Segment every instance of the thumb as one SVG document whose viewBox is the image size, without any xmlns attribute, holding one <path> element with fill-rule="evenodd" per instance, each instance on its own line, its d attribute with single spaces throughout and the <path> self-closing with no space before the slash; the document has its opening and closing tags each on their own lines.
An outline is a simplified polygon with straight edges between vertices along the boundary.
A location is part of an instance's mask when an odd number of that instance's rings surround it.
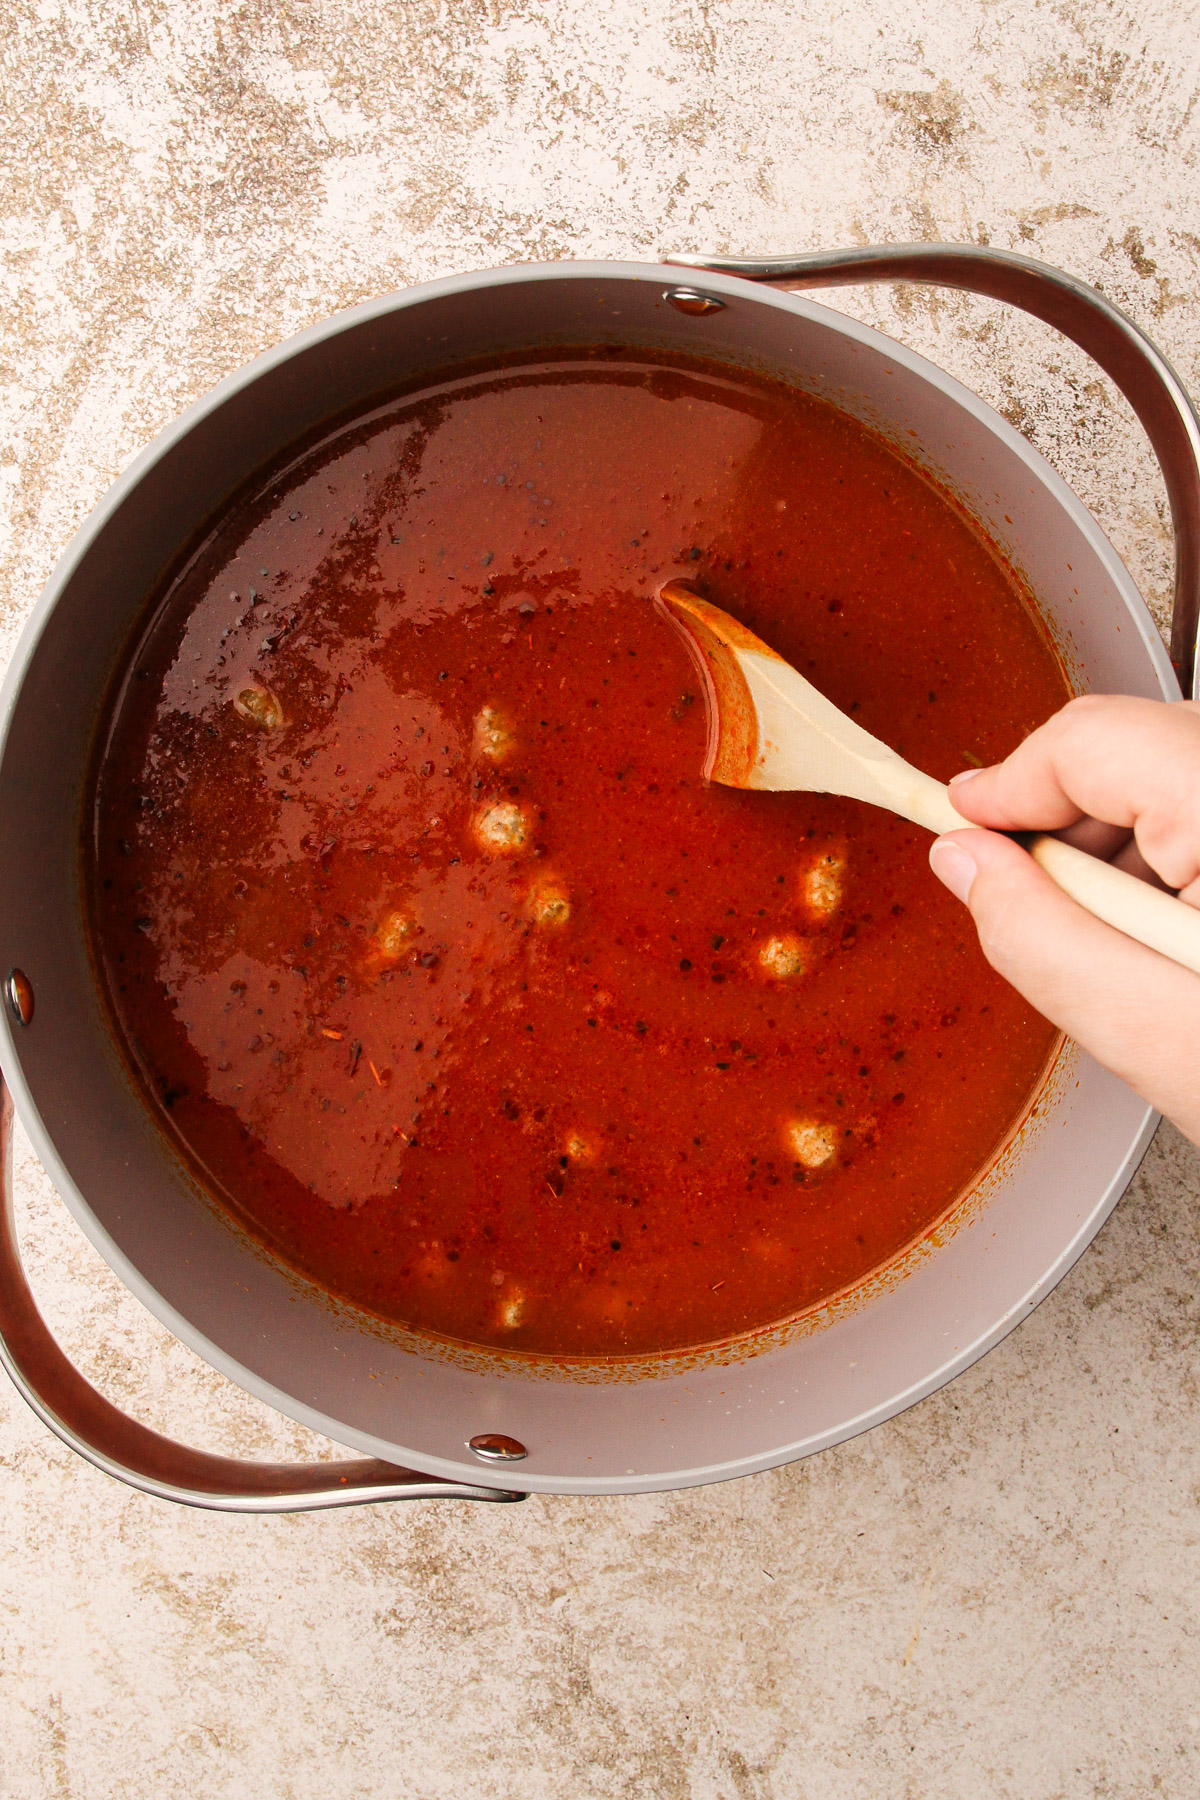
<svg viewBox="0 0 1200 1800">
<path fill-rule="evenodd" d="M 937 838 L 929 851 L 932 870 L 970 909 L 986 960 L 1037 1009 L 1194 1138 L 1200 1130 L 1200 1098 L 1194 1072 L 1200 1064 L 1200 978 L 1098 920 L 1063 893 L 1014 841 L 989 831 L 967 829 Z"/>
</svg>

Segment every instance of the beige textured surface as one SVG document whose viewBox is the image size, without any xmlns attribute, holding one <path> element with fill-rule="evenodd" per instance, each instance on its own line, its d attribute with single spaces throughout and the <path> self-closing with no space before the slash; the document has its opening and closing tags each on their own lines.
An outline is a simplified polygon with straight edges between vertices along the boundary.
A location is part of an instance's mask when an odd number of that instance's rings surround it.
<svg viewBox="0 0 1200 1800">
<path fill-rule="evenodd" d="M 635 1800 L 1078 1799 L 1200 1793 L 1200 1243 L 1198 1154 L 1164 1130 L 1114 1221 L 1064 1284 L 1023 1329 L 954 1386 L 883 1429 L 808 1464 L 719 1489 L 630 1501 L 540 1501 L 507 1511 L 431 1506 L 263 1521 L 185 1513 L 123 1491 L 61 1450 L 5 1386 L 0 1397 L 0 1791 L 7 1800 L 326 1800 Z M 675 246 L 776 251 L 886 238 L 973 238 L 1024 249 L 1097 281 L 1157 335 L 1195 390 L 1200 384 L 1200 216 L 1196 210 L 1200 16 L 1195 0 L 689 0 L 587 8 L 578 0 L 247 0 L 6 0 L 0 12 L 3 429 L 0 433 L 0 657 L 71 530 L 133 453 L 183 405 L 260 348 L 343 305 L 428 275 L 540 256 L 655 254 Z M 834 297 L 956 371 L 1032 436 L 1093 507 L 1160 611 L 1169 578 L 1161 489 L 1126 408 L 1052 333 L 961 298 L 886 291 Z M 305 1436 L 230 1389 L 153 1324 L 86 1247 L 20 1145 L 21 1216 L 47 1314 L 85 1367 L 149 1421 L 215 1447 L 299 1452 Z"/>
</svg>

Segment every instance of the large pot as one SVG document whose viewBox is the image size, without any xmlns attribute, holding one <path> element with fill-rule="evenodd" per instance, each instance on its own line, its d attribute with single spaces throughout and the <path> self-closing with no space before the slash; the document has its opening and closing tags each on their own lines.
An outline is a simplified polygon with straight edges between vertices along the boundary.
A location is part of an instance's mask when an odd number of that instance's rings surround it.
<svg viewBox="0 0 1200 1800">
<path fill-rule="evenodd" d="M 1200 521 L 1197 420 L 1174 373 L 1135 327 L 1091 289 L 1013 255 L 926 245 L 730 266 L 683 289 L 678 273 L 638 264 L 579 263 L 503 270 L 434 282 L 353 310 L 256 359 L 163 432 L 107 494 L 61 558 L 16 652 L 0 707 L 0 977 L 7 977 L 0 1063 L 32 1142 L 85 1234 L 150 1311 L 213 1366 L 286 1414 L 376 1459 L 293 1468 L 241 1464 L 180 1448 L 126 1419 L 84 1383 L 50 1339 L 24 1282 L 11 1221 L 0 1235 L 0 1328 L 8 1370 L 48 1424 L 90 1460 L 147 1491 L 198 1505 L 271 1510 L 432 1493 L 499 1499 L 524 1491 L 602 1493 L 658 1490 L 743 1475 L 807 1455 L 882 1421 L 947 1382 L 1020 1322 L 1075 1261 L 1115 1205 L 1147 1145 L 1156 1117 L 1124 1085 L 1068 1044 L 1027 1124 L 951 1225 L 846 1304 L 741 1352 L 666 1358 L 607 1377 L 486 1356 L 453 1356 L 332 1305 L 241 1237 L 196 1187 L 124 1071 L 88 960 L 82 914 L 78 847 L 85 764 L 112 673 L 162 576 L 222 502 L 295 439 L 421 372 L 515 348 L 602 341 L 694 352 L 765 371 L 835 402 L 904 448 L 958 496 L 1026 577 L 1079 687 L 1178 698 L 1177 679 L 1132 580 L 1084 507 L 1016 431 L 959 384 L 889 339 L 803 299 L 751 286 L 744 276 L 796 286 L 892 277 L 946 281 L 1011 300 L 1059 325 L 1093 352 L 1124 389 L 1148 427 L 1168 480 L 1179 550 L 1174 661 L 1190 692 L 1195 638 Z"/>
</svg>

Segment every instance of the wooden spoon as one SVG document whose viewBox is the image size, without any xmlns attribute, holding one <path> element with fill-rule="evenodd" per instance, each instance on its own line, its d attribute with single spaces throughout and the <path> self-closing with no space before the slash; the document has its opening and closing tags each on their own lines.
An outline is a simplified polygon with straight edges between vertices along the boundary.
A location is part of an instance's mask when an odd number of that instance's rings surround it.
<svg viewBox="0 0 1200 1800">
<path fill-rule="evenodd" d="M 708 603 L 683 582 L 665 584 L 658 598 L 667 614 L 681 629 L 704 681 L 710 734 L 703 774 L 709 779 L 737 788 L 835 793 L 884 807 L 936 833 L 975 827 L 955 810 L 947 787 L 915 768 L 851 720 L 773 650 L 723 610 Z M 1050 835 L 1021 836 L 1035 861 L 1065 893 L 1098 918 L 1186 968 L 1200 973 L 1200 911 L 1130 874 Z"/>
</svg>

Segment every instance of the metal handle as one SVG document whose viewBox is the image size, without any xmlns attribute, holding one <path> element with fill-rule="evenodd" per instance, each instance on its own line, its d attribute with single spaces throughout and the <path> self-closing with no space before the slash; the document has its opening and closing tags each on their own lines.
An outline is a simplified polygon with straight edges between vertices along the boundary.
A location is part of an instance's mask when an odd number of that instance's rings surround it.
<svg viewBox="0 0 1200 1800">
<path fill-rule="evenodd" d="M 664 259 L 667 264 L 730 274 L 788 288 L 811 288 L 891 280 L 926 282 L 957 288 L 1013 304 L 1058 329 L 1088 353 L 1120 388 L 1149 436 L 1165 480 L 1175 537 L 1175 578 L 1170 653 L 1183 695 L 1200 699 L 1197 664 L 1197 630 L 1200 619 L 1200 421 L 1180 378 L 1150 338 L 1124 313 L 1096 289 L 1048 265 L 1009 251 L 937 243 L 877 246 L 775 258 L 752 259 L 673 254 Z"/>
<path fill-rule="evenodd" d="M 131 1419 L 97 1392 L 70 1363 L 43 1321 L 27 1281 L 19 1253 L 12 1196 L 12 1102 L 0 1076 L 0 1185 L 3 1189 L 0 1226 L 0 1362 L 35 1413 L 67 1445 L 99 1469 L 148 1494 L 195 1507 L 238 1513 L 280 1513 L 404 1499 L 453 1498 L 497 1502 L 523 1501 L 524 1493 L 443 1480 L 372 1459 L 300 1464 L 258 1463 L 222 1457 L 179 1445 Z"/>
</svg>

